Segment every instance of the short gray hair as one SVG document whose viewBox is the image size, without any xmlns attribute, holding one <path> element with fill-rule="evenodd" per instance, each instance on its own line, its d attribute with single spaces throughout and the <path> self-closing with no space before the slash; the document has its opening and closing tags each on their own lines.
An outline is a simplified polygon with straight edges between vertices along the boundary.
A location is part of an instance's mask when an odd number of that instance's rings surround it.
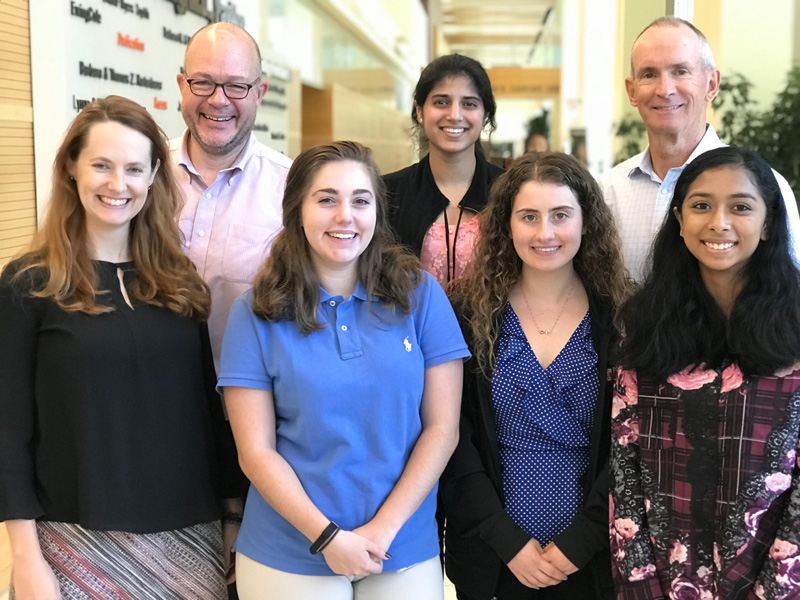
<svg viewBox="0 0 800 600">
<path fill-rule="evenodd" d="M 701 45 L 700 56 L 702 64 L 705 70 L 712 70 L 716 68 L 712 50 L 710 45 L 706 37 L 698 28 L 688 21 L 674 16 L 663 16 L 656 19 L 647 26 L 636 38 L 633 44 L 631 54 L 631 78 L 635 77 L 633 62 L 633 50 L 640 37 L 651 28 L 656 27 L 669 27 L 676 28 L 684 26 L 690 29 L 699 38 Z"/>
</svg>

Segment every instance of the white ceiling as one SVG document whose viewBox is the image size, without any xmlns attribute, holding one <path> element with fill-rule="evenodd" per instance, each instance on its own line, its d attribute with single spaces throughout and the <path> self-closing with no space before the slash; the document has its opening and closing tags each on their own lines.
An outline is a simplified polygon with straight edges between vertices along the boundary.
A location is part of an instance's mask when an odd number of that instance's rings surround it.
<svg viewBox="0 0 800 600">
<path fill-rule="evenodd" d="M 558 16 L 559 0 L 440 0 L 442 13 L 441 31 L 447 41 L 450 51 L 468 55 L 482 62 L 486 67 L 505 66 L 522 66 L 555 67 L 560 65 L 560 48 L 561 36 Z"/>
</svg>

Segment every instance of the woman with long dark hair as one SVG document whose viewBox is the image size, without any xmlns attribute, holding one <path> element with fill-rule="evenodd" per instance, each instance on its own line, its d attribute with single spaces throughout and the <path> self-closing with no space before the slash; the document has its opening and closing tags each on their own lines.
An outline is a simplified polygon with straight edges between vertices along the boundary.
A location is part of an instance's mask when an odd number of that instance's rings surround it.
<svg viewBox="0 0 800 600">
<path fill-rule="evenodd" d="M 795 598 L 800 594 L 800 465 L 797 461 L 800 413 L 800 274 L 792 260 L 781 191 L 771 169 L 758 154 L 726 146 L 703 154 L 686 166 L 677 183 L 670 211 L 653 245 L 650 270 L 641 289 L 624 307 L 621 314 L 625 334 L 613 402 L 611 481 L 611 544 L 618 598 Z"/>
<path fill-rule="evenodd" d="M 235 505 L 237 468 L 232 441 L 214 385 L 215 376 L 205 323 L 211 305 L 207 287 L 181 249 L 175 218 L 180 195 L 170 171 L 167 140 L 145 108 L 126 98 L 111 96 L 89 103 L 74 120 L 56 156 L 48 213 L 30 251 L 8 265 L 0 278 L 0 519 L 6 522 L 14 557 L 13 582 L 15 598 L 175 598 L 220 599 L 226 597 L 221 516 Z M 235 531 L 226 530 L 231 544 Z"/>
<path fill-rule="evenodd" d="M 607 383 L 608 355 L 615 336 L 613 313 L 632 290 L 621 257 L 619 238 L 596 181 L 574 158 L 556 152 L 522 156 L 496 181 L 481 220 L 481 237 L 472 275 L 452 286 L 451 296 L 473 357 L 465 366 L 460 441 L 442 477 L 441 491 L 447 522 L 445 537 L 445 566 L 461 600 L 549 598 L 607 598 L 612 594 L 607 534 L 606 466 L 609 443 L 610 387 Z"/>
<path fill-rule="evenodd" d="M 494 130 L 496 107 L 488 75 L 479 62 L 465 56 L 453 54 L 434 59 L 422 72 L 414 92 L 414 105 L 411 118 L 423 157 L 418 163 L 384 177 L 392 207 L 390 219 L 400 241 L 421 258 L 423 268 L 433 274 L 442 285 L 464 275 L 473 255 L 478 236 L 479 221 L 476 217 L 486 204 L 490 187 L 503 170 L 487 161 L 480 145 L 481 132 Z"/>
<path fill-rule="evenodd" d="M 440 600 L 443 588 L 435 514 L 437 481 L 457 441 L 462 365 L 467 350 L 445 293 L 408 253 L 395 244 L 386 220 L 385 193 L 369 149 L 352 142 L 339 142 L 306 150 L 292 163 L 283 202 L 283 227 L 251 291 L 237 300 L 230 316 L 223 345 L 220 378 L 243 469 L 252 482 L 237 547 L 237 588 L 242 599 L 287 598 Z"/>
</svg>

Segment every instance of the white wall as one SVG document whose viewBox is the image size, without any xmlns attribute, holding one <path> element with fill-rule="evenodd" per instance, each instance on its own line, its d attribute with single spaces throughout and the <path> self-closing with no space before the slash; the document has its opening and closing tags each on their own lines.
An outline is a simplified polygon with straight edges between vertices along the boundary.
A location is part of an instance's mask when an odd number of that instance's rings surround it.
<svg viewBox="0 0 800 600">
<path fill-rule="evenodd" d="M 795 11 L 798 3 L 794 0 L 769 0 L 755 3 L 751 0 L 722 0 L 721 39 L 718 48 L 714 48 L 716 59 L 724 77 L 736 72 L 743 74 L 755 85 L 750 94 L 762 110 L 771 106 L 777 93 L 785 87 L 786 75 L 791 68 L 794 50 Z"/>
</svg>

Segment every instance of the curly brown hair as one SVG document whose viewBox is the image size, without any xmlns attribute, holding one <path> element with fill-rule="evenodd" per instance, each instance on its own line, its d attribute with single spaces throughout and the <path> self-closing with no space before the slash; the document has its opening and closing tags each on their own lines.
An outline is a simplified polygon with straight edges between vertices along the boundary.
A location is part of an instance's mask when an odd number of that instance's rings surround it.
<svg viewBox="0 0 800 600">
<path fill-rule="evenodd" d="M 515 250 L 510 229 L 512 211 L 516 197 L 523 185 L 530 181 L 566 186 L 575 194 L 582 212 L 584 230 L 580 247 L 574 259 L 574 268 L 590 296 L 607 299 L 616 311 L 633 291 L 634 283 L 628 276 L 622 257 L 620 238 L 611 213 L 594 178 L 576 159 L 563 153 L 547 152 L 523 155 L 493 184 L 487 205 L 480 217 L 480 237 L 470 275 L 449 288 L 451 300 L 467 316 L 473 343 L 473 352 L 482 371 L 489 376 L 494 368 L 494 347 L 499 330 L 497 326 L 512 289 L 520 281 L 522 262 Z"/>
<path fill-rule="evenodd" d="M 283 201 L 283 229 L 276 237 L 267 260 L 255 280 L 253 310 L 255 314 L 267 320 L 276 321 L 286 318 L 295 321 L 304 336 L 325 326 L 317 320 L 320 282 L 312 262 L 309 245 L 303 228 L 302 215 L 303 202 L 319 170 L 329 162 L 352 161 L 361 164 L 369 174 L 376 201 L 376 224 L 372 239 L 358 260 L 358 277 L 366 289 L 368 297 L 376 296 L 385 306 L 398 307 L 405 315 L 412 310 L 411 292 L 420 284 L 422 276 L 419 260 L 397 245 L 388 223 L 386 190 L 369 149 L 356 142 L 343 141 L 315 147 L 305 151 L 296 158 L 288 174 Z"/>
<path fill-rule="evenodd" d="M 44 224 L 33 241 L 30 251 L 21 257 L 22 265 L 18 275 L 33 269 L 42 269 L 46 274 L 44 287 L 32 294 L 37 297 L 52 298 L 62 310 L 96 314 L 113 311 L 112 307 L 97 302 L 97 297 L 107 292 L 97 289 L 98 283 L 87 242 L 85 213 L 78 194 L 76 183 L 70 176 L 69 169 L 78 159 L 86 144 L 89 133 L 94 125 L 112 120 L 143 134 L 151 143 L 150 168 L 157 170 L 144 207 L 131 221 L 129 239 L 130 251 L 136 270 L 136 277 L 130 295 L 140 302 L 166 307 L 181 315 L 190 315 L 206 319 L 210 310 L 210 297 L 208 288 L 182 249 L 176 218 L 182 202 L 181 194 L 171 168 L 169 150 L 165 134 L 142 106 L 124 97 L 112 95 L 87 104 L 72 123 L 56 155 L 53 170 L 53 187 Z"/>
</svg>

